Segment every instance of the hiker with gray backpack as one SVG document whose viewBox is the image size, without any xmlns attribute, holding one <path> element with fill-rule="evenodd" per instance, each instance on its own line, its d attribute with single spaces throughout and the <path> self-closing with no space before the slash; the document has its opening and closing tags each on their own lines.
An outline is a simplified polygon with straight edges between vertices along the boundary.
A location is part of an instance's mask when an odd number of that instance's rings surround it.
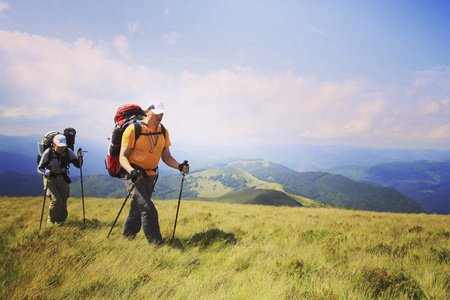
<svg viewBox="0 0 450 300">
<path fill-rule="evenodd" d="M 118 172 L 111 172 L 114 161 L 112 154 L 116 154 L 114 150 L 114 142 L 110 148 L 110 154 L 108 158 L 108 169 L 113 177 L 118 173 L 123 180 L 129 193 L 127 197 L 131 195 L 131 201 L 129 213 L 124 224 L 123 236 L 133 240 L 142 227 L 145 236 L 150 244 L 157 245 L 164 244 L 160 229 L 157 210 L 151 198 L 158 174 L 158 166 L 160 159 L 168 166 L 179 170 L 184 173 L 189 173 L 189 166 L 187 162 L 180 164 L 171 155 L 169 148 L 171 144 L 168 132 L 161 123 L 164 113 L 164 107 L 162 103 L 151 104 L 144 112 L 138 105 L 126 105 L 119 108 L 115 121 L 121 124 L 123 118 L 129 119 L 130 125 L 120 132 L 120 151 L 118 158 L 120 164 Z"/>
<path fill-rule="evenodd" d="M 51 132 L 46 134 L 42 145 L 46 145 L 48 148 L 40 154 L 39 163 L 37 169 L 38 173 L 43 176 L 44 188 L 45 192 L 43 210 L 45 205 L 45 198 L 50 198 L 49 213 L 47 220 L 48 225 L 60 224 L 64 222 L 68 216 L 67 205 L 67 201 L 70 194 L 69 185 L 71 181 L 67 173 L 70 164 L 73 164 L 76 168 L 81 168 L 83 161 L 82 159 L 83 151 L 79 148 L 76 155 L 72 150 L 73 144 L 68 145 L 67 137 L 57 132 Z M 41 222 L 42 224 L 42 215 Z"/>
</svg>

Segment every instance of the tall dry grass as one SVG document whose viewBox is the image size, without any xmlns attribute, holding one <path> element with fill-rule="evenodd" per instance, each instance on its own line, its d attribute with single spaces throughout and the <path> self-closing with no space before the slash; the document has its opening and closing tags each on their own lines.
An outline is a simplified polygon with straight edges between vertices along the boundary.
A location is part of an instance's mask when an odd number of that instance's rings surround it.
<svg viewBox="0 0 450 300">
<path fill-rule="evenodd" d="M 439 215 L 379 213 L 338 209 L 272 207 L 213 203 L 182 200 L 178 221 L 175 240 L 171 240 L 176 210 L 177 201 L 155 201 L 160 215 L 160 223 L 166 244 L 158 248 L 149 246 L 141 232 L 135 240 L 129 241 L 121 238 L 121 230 L 128 208 L 128 203 L 110 237 L 105 238 L 124 200 L 85 198 L 86 224 L 82 220 L 81 199 L 69 199 L 69 217 L 64 225 L 38 230 L 43 198 L 17 198 L 1 197 L 0 202 L 0 299 L 450 299 L 450 216 Z"/>
</svg>

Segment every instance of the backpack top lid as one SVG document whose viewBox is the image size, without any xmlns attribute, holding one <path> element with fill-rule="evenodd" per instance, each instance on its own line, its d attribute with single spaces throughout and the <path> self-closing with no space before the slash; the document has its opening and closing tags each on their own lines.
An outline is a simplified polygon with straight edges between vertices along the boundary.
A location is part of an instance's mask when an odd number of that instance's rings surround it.
<svg viewBox="0 0 450 300">
<path fill-rule="evenodd" d="M 145 113 L 140 106 L 133 104 L 125 104 L 121 106 L 120 106 L 117 111 L 114 119 L 117 126 L 121 126 L 128 121 L 134 116 L 138 119 L 140 119 L 145 118 L 146 114 Z"/>
<path fill-rule="evenodd" d="M 49 131 L 51 132 L 47 132 L 44 136 L 43 145 L 44 143 L 44 150 L 50 147 L 53 143 L 53 139 L 56 135 L 61 134 L 60 132 L 56 131 Z"/>
</svg>

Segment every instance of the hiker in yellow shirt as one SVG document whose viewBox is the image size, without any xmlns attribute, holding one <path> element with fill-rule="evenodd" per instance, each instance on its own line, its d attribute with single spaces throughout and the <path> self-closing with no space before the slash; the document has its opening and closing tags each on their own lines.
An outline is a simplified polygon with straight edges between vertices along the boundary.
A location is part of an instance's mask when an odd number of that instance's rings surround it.
<svg viewBox="0 0 450 300">
<path fill-rule="evenodd" d="M 127 238 L 133 239 L 139 231 L 141 226 L 146 237 L 149 243 L 159 245 L 163 244 L 163 239 L 160 230 L 158 218 L 158 213 L 151 199 L 153 191 L 157 178 L 157 170 L 160 159 L 168 166 L 181 171 L 184 173 L 189 173 L 189 164 L 181 164 L 172 157 L 169 148 L 171 145 L 168 131 L 160 124 L 164 114 L 164 107 L 162 102 L 150 105 L 145 112 L 147 117 L 140 122 L 141 132 L 135 142 L 135 126 L 128 126 L 123 133 L 121 149 L 119 159 L 121 167 L 126 171 L 122 173 L 122 178 L 129 191 L 134 183 L 134 189 L 131 194 L 131 199 L 130 209 L 124 225 L 123 236 Z"/>
</svg>

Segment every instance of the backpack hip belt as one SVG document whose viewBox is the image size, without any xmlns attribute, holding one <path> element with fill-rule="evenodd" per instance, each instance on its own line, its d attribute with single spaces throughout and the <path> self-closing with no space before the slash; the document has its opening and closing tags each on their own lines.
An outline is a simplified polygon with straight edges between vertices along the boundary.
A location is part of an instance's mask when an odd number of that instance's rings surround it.
<svg viewBox="0 0 450 300">
<path fill-rule="evenodd" d="M 67 173 L 68 172 L 63 172 L 61 173 L 50 173 L 50 177 L 53 177 L 54 178 L 60 175 L 63 175 Z"/>
</svg>

